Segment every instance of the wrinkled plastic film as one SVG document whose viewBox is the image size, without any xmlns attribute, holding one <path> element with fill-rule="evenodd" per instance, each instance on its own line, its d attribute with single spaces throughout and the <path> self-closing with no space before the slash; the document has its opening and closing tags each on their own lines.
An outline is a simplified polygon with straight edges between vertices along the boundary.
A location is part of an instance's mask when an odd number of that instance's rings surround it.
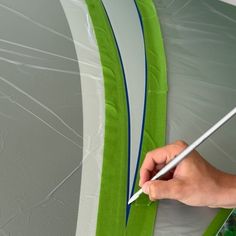
<svg viewBox="0 0 236 236">
<path fill-rule="evenodd" d="M 155 1 L 162 29 L 167 58 L 168 78 L 169 86 L 168 109 L 168 142 L 172 142 L 178 139 L 183 139 L 189 143 L 193 141 L 218 120 L 233 108 L 236 100 L 235 65 L 236 46 L 235 42 L 236 34 L 236 7 L 217 1 L 208 1 Z M 200 208 L 195 208 L 187 207 L 181 204 L 170 201 L 162 201 L 159 205 L 159 213 L 157 217 L 156 230 L 156 235 L 164 235 L 171 233 L 178 235 L 202 235 L 218 211 L 214 209 Z M 235 155 L 236 151 L 235 142 L 236 138 L 235 133 L 236 121 L 234 117 L 232 120 L 223 127 L 208 140 L 198 148 L 202 155 L 215 166 L 225 171 L 235 173 L 236 165 Z"/>
<path fill-rule="evenodd" d="M 40 1 L 27 2 L 22 0 L 18 2 L 0 1 L 0 118 L 0 133 L 1 175 L 0 185 L 3 191 L 0 198 L 1 206 L 1 235 L 75 235 L 77 221 L 83 214 L 83 220 L 78 222 L 96 225 L 97 205 L 100 182 L 101 157 L 103 138 L 103 119 L 104 115 L 103 86 L 98 52 L 89 21 L 86 7 L 83 1 L 50 2 Z M 75 16 L 80 17 L 74 29 L 73 20 L 78 20 Z M 95 227 L 89 232 L 94 235 Z M 87 171 L 87 165 L 94 171 Z M 81 37 L 77 37 L 77 32 L 79 32 Z M 66 16 L 70 11 L 70 17 Z M 77 27 L 81 30 L 76 32 Z M 87 227 L 88 233 L 91 228 Z M 90 188 L 91 183 L 95 183 Z"/>
<path fill-rule="evenodd" d="M 78 0 L 44 1 L 25 1 L 12 2 L 0 0 L 0 186 L 2 190 L 0 198 L 0 235 L 56 235 L 95 235 L 96 228 L 103 152 L 105 113 L 103 74 L 97 43 L 93 28 L 85 1 Z M 191 143 L 220 118 L 235 106 L 236 89 L 235 79 L 236 31 L 236 8 L 220 1 L 193 1 L 157 0 L 155 2 L 161 25 L 167 59 L 169 88 L 168 111 L 168 143 L 178 139 L 183 139 Z M 189 207 L 177 202 L 165 200 L 159 204 L 155 231 L 155 235 L 201 235 L 219 210 L 215 209 Z M 112 2 L 104 1 L 120 45 L 123 51 L 122 55 L 127 61 L 125 66 L 130 72 L 130 77 L 134 78 L 135 67 L 139 67 L 139 77 L 143 72 L 142 64 L 140 41 L 140 34 L 131 32 L 137 27 L 137 22 L 131 23 L 129 9 L 125 7 L 125 2 L 117 1 L 114 15 Z M 216 167 L 235 174 L 236 129 L 235 118 L 198 149 Z M 131 39 L 133 46 L 139 47 L 139 54 L 128 47 Z M 126 16 L 129 21 L 129 27 L 125 22 Z"/>
</svg>

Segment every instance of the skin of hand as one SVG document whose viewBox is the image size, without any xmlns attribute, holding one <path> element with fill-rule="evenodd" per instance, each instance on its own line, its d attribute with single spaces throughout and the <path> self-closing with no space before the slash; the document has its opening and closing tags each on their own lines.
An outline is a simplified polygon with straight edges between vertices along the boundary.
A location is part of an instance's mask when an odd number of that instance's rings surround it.
<svg viewBox="0 0 236 236">
<path fill-rule="evenodd" d="M 186 148 L 187 144 L 181 140 L 174 143 L 161 148 L 156 149 L 148 153 L 147 154 L 140 170 L 140 179 L 139 184 L 142 188 L 144 193 L 148 194 L 151 201 L 162 199 L 172 199 L 177 200 L 187 205 L 194 206 L 206 206 L 214 208 L 220 207 L 225 208 L 236 208 L 236 175 L 232 175 L 218 170 L 209 163 L 196 151 L 191 152 L 188 157 L 181 162 L 172 170 L 160 180 L 156 180 L 150 181 L 151 178 L 164 166 L 173 158 Z"/>
</svg>

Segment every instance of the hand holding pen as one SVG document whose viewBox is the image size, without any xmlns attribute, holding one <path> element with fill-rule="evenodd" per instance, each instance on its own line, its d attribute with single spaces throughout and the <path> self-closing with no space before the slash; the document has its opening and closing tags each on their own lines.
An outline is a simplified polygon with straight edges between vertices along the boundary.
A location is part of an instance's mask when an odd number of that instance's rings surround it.
<svg viewBox="0 0 236 236">
<path fill-rule="evenodd" d="M 157 162 L 157 166 L 151 170 L 153 174 L 153 175 L 148 176 L 152 179 L 150 180 L 153 181 L 160 178 L 161 177 L 165 176 L 170 171 L 174 168 L 182 161 L 187 157 L 189 157 L 189 154 L 197 147 L 208 138 L 223 125 L 229 120 L 236 114 L 236 107 L 235 107 L 215 124 L 190 145 L 185 147 L 180 153 L 176 153 L 172 157 L 168 152 L 165 156 L 162 152 L 161 156 L 163 156 L 167 159 L 169 155 L 169 161 L 164 161 L 164 163 L 161 163 Z M 149 192 L 146 187 L 145 185 L 143 189 L 142 188 L 133 195 L 130 199 L 128 203 L 130 204 L 138 198 L 143 192 L 144 191 Z M 149 164 L 155 166 L 155 164 L 151 163 L 155 161 L 153 159 L 148 158 L 149 162 L 144 161 L 144 165 L 146 162 L 148 167 Z M 155 168 L 159 168 L 157 167 L 161 164 L 162 164 L 162 168 L 160 168 L 158 172 Z M 141 178 L 141 185 L 143 184 L 143 180 Z M 235 206 L 236 204 L 236 199 L 235 201 Z M 145 166 L 144 167 L 141 168 L 145 168 Z M 150 172 L 150 167 L 149 170 Z M 156 174 L 154 173 L 157 172 Z"/>
</svg>

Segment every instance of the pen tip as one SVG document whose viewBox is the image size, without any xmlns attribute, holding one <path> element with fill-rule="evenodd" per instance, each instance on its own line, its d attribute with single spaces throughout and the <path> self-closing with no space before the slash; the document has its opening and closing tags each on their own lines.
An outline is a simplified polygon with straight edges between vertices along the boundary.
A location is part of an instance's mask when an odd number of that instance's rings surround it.
<svg viewBox="0 0 236 236">
<path fill-rule="evenodd" d="M 133 196 L 129 199 L 128 204 L 129 205 L 135 200 Z"/>
<path fill-rule="evenodd" d="M 137 192 L 129 199 L 128 204 L 129 205 L 137 199 L 141 194 L 143 192 L 141 188 L 138 192 Z"/>
<path fill-rule="evenodd" d="M 133 201 L 132 197 L 131 197 L 128 202 L 128 205 L 130 205 Z"/>
</svg>

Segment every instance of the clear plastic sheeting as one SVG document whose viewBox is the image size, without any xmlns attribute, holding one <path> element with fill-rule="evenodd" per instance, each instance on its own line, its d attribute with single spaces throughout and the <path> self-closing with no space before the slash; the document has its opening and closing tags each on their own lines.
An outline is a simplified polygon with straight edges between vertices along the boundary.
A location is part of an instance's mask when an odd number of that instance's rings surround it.
<svg viewBox="0 0 236 236">
<path fill-rule="evenodd" d="M 72 38 L 69 26 L 60 2 L 55 0 L 49 1 L 10 1 L 0 0 L 0 7 L 0 187 L 1 191 L 0 198 L 0 235 L 5 236 L 43 236 L 75 235 L 77 219 L 80 190 L 83 143 L 83 128 L 81 82 L 78 60 L 74 45 L 76 44 Z"/>
<path fill-rule="evenodd" d="M 155 3 L 159 17 L 163 34 L 167 60 L 168 78 L 169 86 L 168 109 L 168 142 L 172 142 L 178 139 L 182 139 L 190 143 L 200 136 L 200 135 L 233 108 L 236 103 L 236 28 L 236 7 L 216 0 L 189 1 L 185 0 L 172 0 L 166 1 L 156 0 Z M 159 236 L 164 235 L 202 235 L 217 212 L 216 209 L 199 208 L 189 207 L 182 204 L 171 201 L 161 201 L 159 206 L 155 234 Z M 236 121 L 234 117 L 230 122 L 223 127 L 202 145 L 198 149 L 203 156 L 215 166 L 225 171 L 236 174 L 236 131 Z"/>
<path fill-rule="evenodd" d="M 96 234 L 96 230 L 104 141 L 105 102 L 102 68 L 96 39 L 86 4 L 84 0 L 44 0 L 38 1 L 17 0 L 19 1 L 0 0 L 0 191 L 0 236 L 92 236 Z M 236 105 L 236 7 L 217 0 L 194 1 L 180 0 L 155 0 L 163 34 L 168 66 L 169 95 L 168 100 L 168 143 L 180 138 L 190 143 Z M 131 89 L 132 101 L 144 101 L 139 90 L 145 86 L 142 80 L 145 74 L 145 56 L 141 24 L 133 1 L 114 1 L 103 0 L 103 3 L 115 35 L 126 75 L 129 80 L 128 84 Z M 160 202 L 156 222 L 155 235 L 201 235 L 205 230 L 217 212 L 217 209 L 189 207 L 177 202 L 165 200 Z M 236 169 L 236 131 L 236 122 L 235 118 L 198 148 L 204 157 L 220 169 L 234 173 Z M 136 112 L 142 114 L 142 108 L 133 106 L 133 128 L 140 130 L 141 119 L 134 122 Z M 137 152 L 139 134 L 133 134 L 133 153 Z M 141 85 L 136 91 L 135 86 L 138 80 Z M 136 92 L 140 98 L 135 99 Z"/>
</svg>

